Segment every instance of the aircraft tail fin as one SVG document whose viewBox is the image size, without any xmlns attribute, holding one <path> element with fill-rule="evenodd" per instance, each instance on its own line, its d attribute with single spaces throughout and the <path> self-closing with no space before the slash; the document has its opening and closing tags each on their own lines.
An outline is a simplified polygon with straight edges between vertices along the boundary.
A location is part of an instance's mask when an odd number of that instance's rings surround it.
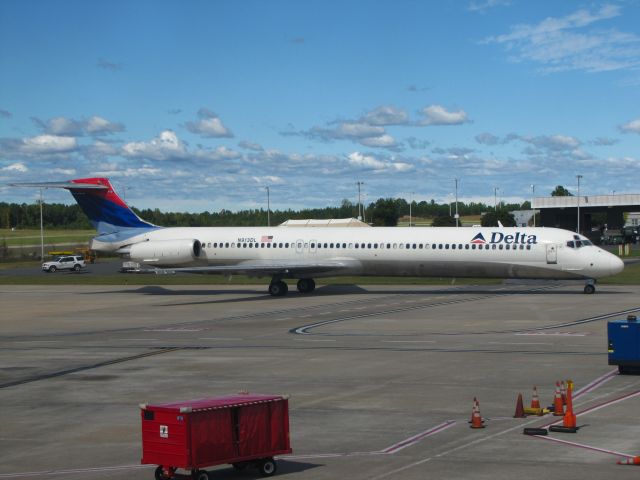
<svg viewBox="0 0 640 480">
<path fill-rule="evenodd" d="M 115 191 L 108 178 L 84 178 L 61 182 L 52 182 L 21 184 L 12 184 L 16 186 L 47 188 L 63 188 L 69 190 L 100 235 L 109 234 L 131 229 L 149 229 L 158 227 L 139 218 L 127 205 Z"/>
</svg>

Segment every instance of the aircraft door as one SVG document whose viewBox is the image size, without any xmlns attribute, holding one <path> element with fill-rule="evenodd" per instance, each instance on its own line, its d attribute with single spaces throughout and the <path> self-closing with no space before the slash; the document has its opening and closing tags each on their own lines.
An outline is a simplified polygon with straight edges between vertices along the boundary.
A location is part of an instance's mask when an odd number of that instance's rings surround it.
<svg viewBox="0 0 640 480">
<path fill-rule="evenodd" d="M 546 258 L 547 264 L 557 264 L 557 245 L 553 244 L 547 244 L 546 249 Z"/>
</svg>

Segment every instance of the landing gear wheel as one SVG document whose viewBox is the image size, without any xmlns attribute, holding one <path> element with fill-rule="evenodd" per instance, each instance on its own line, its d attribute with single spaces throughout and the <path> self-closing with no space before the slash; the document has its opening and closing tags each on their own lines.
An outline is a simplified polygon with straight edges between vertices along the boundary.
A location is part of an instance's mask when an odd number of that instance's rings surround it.
<svg viewBox="0 0 640 480">
<path fill-rule="evenodd" d="M 314 280 L 309 278 L 310 279 L 302 279 L 298 280 L 297 284 L 297 288 L 300 293 L 309 293 L 315 290 L 315 282 Z"/>
<path fill-rule="evenodd" d="M 268 290 L 269 294 L 273 296 L 282 296 L 286 295 L 288 291 L 288 287 L 286 283 L 282 281 L 275 281 L 270 284 Z"/>
<path fill-rule="evenodd" d="M 266 477 L 273 476 L 276 472 L 277 469 L 275 461 L 271 458 L 267 458 L 269 459 L 265 459 L 259 463 L 258 468 L 259 472 L 261 476 Z"/>
<path fill-rule="evenodd" d="M 584 290 L 583 290 L 585 294 L 591 294 L 595 293 L 595 286 L 592 284 L 587 284 L 586 286 L 585 284 Z"/>
<path fill-rule="evenodd" d="M 48 270 L 50 273 L 54 273 L 57 269 L 54 265 L 50 266 Z"/>
</svg>

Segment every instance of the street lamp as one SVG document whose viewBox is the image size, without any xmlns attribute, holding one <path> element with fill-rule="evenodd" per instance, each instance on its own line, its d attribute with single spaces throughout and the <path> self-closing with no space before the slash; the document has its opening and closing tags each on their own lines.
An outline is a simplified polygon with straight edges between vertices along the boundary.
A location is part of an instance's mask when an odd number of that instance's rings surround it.
<svg viewBox="0 0 640 480">
<path fill-rule="evenodd" d="M 361 196 L 361 186 L 364 185 L 364 182 L 360 181 L 356 182 L 358 189 L 358 220 L 362 221 L 362 216 L 361 209 L 362 211 Z"/>
<path fill-rule="evenodd" d="M 494 209 L 497 213 L 497 192 L 499 188 L 498 187 L 494 187 Z"/>
<path fill-rule="evenodd" d="M 459 227 L 459 222 L 458 203 L 458 180 L 459 179 L 455 178 L 455 213 L 456 227 Z"/>
<path fill-rule="evenodd" d="M 267 197 L 268 207 L 267 211 L 268 223 L 269 228 L 270 226 L 270 190 L 269 186 L 266 186 Z"/>
<path fill-rule="evenodd" d="M 40 225 L 41 247 L 41 261 L 44 261 L 44 244 L 43 223 L 43 192 L 41 187 L 40 190 Z"/>
<path fill-rule="evenodd" d="M 580 175 L 576 175 L 577 181 L 577 197 L 578 195 L 577 202 L 577 233 L 580 234 L 580 179 L 584 176 Z"/>
<path fill-rule="evenodd" d="M 533 227 L 535 227 L 536 226 L 535 209 L 533 205 L 535 196 L 535 186 L 533 183 L 531 186 L 532 195 L 531 200 L 531 207 L 533 211 Z"/>
<path fill-rule="evenodd" d="M 410 196 L 409 209 L 409 227 L 413 226 L 412 225 L 412 205 L 414 192 L 411 192 Z"/>
</svg>

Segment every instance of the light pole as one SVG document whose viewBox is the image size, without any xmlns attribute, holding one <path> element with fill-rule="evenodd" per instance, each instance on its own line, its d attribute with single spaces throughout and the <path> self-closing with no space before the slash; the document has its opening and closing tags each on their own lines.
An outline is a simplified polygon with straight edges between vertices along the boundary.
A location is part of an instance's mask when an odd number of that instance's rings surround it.
<svg viewBox="0 0 640 480">
<path fill-rule="evenodd" d="M 269 186 L 266 186 L 267 197 L 268 207 L 267 211 L 268 225 L 270 228 L 270 190 Z"/>
<path fill-rule="evenodd" d="M 498 187 L 494 187 L 494 211 L 498 212 L 497 211 L 497 195 Z"/>
<path fill-rule="evenodd" d="M 533 227 L 535 227 L 536 226 L 535 209 L 533 205 L 534 200 L 535 196 L 535 186 L 533 183 L 531 186 L 532 195 L 531 202 L 531 207 L 533 211 Z"/>
<path fill-rule="evenodd" d="M 580 234 L 580 179 L 584 176 L 580 175 L 576 175 L 577 181 L 577 196 L 578 194 L 577 203 L 577 233 Z"/>
<path fill-rule="evenodd" d="M 410 196 L 409 209 L 409 227 L 413 226 L 412 225 L 412 205 L 414 192 L 411 192 Z"/>
<path fill-rule="evenodd" d="M 458 203 L 458 180 L 456 177 L 455 182 L 455 213 L 456 227 L 459 227 L 459 222 Z"/>
<path fill-rule="evenodd" d="M 360 181 L 356 182 L 358 189 L 358 220 L 362 221 L 362 216 L 361 209 L 362 211 L 361 196 L 361 186 L 364 185 L 364 182 Z"/>
<path fill-rule="evenodd" d="M 40 202 L 39 200 L 40 206 L 40 225 L 41 247 L 41 261 L 44 261 L 44 245 L 43 224 L 43 192 L 41 187 L 40 189 Z"/>
</svg>

